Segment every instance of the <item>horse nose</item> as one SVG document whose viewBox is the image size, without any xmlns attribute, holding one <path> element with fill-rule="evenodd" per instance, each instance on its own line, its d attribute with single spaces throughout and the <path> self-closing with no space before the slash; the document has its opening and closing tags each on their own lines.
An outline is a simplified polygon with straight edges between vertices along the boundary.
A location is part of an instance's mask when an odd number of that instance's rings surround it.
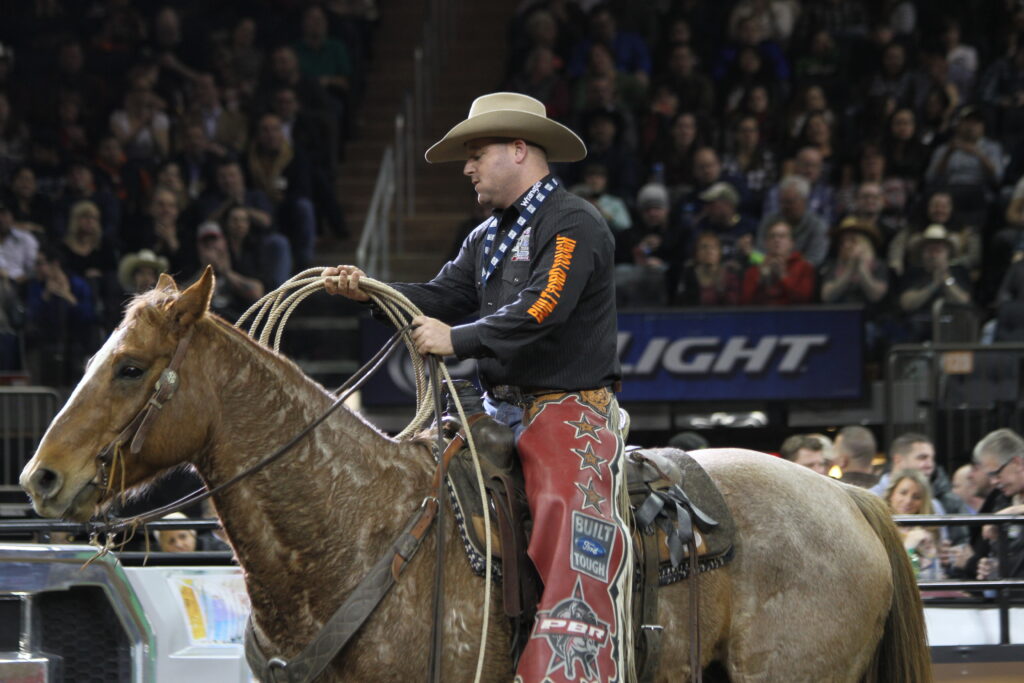
<svg viewBox="0 0 1024 683">
<path fill-rule="evenodd" d="M 60 490 L 62 483 L 62 476 L 58 473 L 48 468 L 38 467 L 29 477 L 25 487 L 33 497 L 38 497 L 44 499 L 52 497 Z"/>
</svg>

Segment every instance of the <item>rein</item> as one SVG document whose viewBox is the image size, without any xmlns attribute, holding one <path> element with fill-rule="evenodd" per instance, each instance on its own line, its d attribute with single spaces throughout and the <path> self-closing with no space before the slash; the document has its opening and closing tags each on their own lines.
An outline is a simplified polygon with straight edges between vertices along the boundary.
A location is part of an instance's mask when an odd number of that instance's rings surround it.
<svg viewBox="0 0 1024 683">
<path fill-rule="evenodd" d="M 115 518 L 87 524 L 90 534 L 113 533 L 130 529 L 194 505 L 224 490 L 275 462 L 297 445 L 300 441 L 338 409 L 383 363 L 394 351 L 399 340 L 409 331 L 407 327 L 394 334 L 384 346 L 365 364 L 334 392 L 337 397 L 328 409 L 288 441 L 267 457 L 214 488 L 209 490 L 197 490 L 165 506 L 128 518 Z M 115 463 L 117 454 L 134 432 L 130 453 L 137 454 L 151 425 L 153 407 L 162 408 L 162 403 L 153 400 L 165 395 L 163 404 L 174 394 L 173 388 L 168 394 L 160 385 L 165 375 L 174 379 L 165 383 L 177 387 L 180 382 L 176 369 L 169 365 L 154 388 L 154 394 L 127 427 L 96 456 L 101 465 L 100 485 L 106 488 L 110 478 L 104 463 L 110 462 L 113 450 Z M 191 331 L 180 341 L 172 363 L 184 354 L 191 336 Z"/>
<path fill-rule="evenodd" d="M 408 346 L 415 370 L 417 397 L 417 414 L 396 439 L 401 439 L 423 428 L 433 411 L 438 425 L 438 467 L 436 475 L 436 494 L 425 499 L 400 536 L 299 657 L 315 649 L 320 655 L 330 648 L 332 652 L 319 669 L 325 668 L 379 603 L 418 548 L 440 510 L 443 519 L 444 468 L 447 460 L 442 452 L 440 378 L 452 381 L 446 367 L 435 357 L 430 355 L 433 410 L 427 399 L 428 384 L 422 358 L 416 351 L 410 337 L 411 318 L 422 313 L 403 295 L 387 285 L 365 277 L 360 285 L 398 330 L 375 355 L 334 392 L 337 397 L 331 407 L 272 454 L 213 489 L 195 491 L 166 506 L 127 519 L 106 519 L 87 525 L 92 537 L 132 529 L 203 501 L 277 461 L 332 414 L 387 360 L 401 339 Z M 112 480 L 106 464 L 121 461 L 124 476 L 122 445 L 131 437 L 130 453 L 138 454 L 150 428 L 153 416 L 173 395 L 181 381 L 177 373 L 194 331 L 194 325 L 180 341 L 167 368 L 154 386 L 154 394 L 127 427 L 98 454 L 100 484 L 108 491 Z M 276 326 L 274 349 L 278 349 L 285 324 L 297 305 L 323 286 L 322 268 L 302 271 L 250 307 L 235 324 L 238 328 L 255 313 L 249 332 L 253 338 L 261 323 L 265 324 L 259 342 L 267 346 Z M 431 641 L 431 661 L 428 681 L 440 681 L 443 646 L 443 525 L 439 524 Z M 279 658 L 266 659 L 259 651 L 251 621 L 247 630 L 246 654 L 255 653 L 249 665 L 266 665 L 261 671 L 272 680 L 299 681 L 286 672 L 290 664 Z M 491 582 L 485 580 L 480 642 L 474 681 L 480 681 L 485 660 L 490 609 Z M 465 437 L 474 465 L 482 503 L 487 509 L 485 486 L 472 435 L 467 428 Z M 485 576 L 491 576 L 491 538 L 489 517 L 485 515 Z M 457 395 L 452 396 L 461 424 L 469 424 Z M 377 568 L 388 563 L 392 571 L 386 574 Z M 96 555 L 109 551 L 109 542 Z M 306 668 L 308 661 L 293 670 Z M 333 636 L 334 643 L 322 642 Z M 278 679 L 277 671 L 287 677 Z"/>
</svg>

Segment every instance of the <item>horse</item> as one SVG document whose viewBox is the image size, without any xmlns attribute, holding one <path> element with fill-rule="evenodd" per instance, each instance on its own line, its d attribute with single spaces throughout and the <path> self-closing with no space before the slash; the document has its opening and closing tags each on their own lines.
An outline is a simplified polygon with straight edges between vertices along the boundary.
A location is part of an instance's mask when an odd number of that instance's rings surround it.
<svg viewBox="0 0 1024 683">
<path fill-rule="evenodd" d="M 886 507 L 877 497 L 769 455 L 738 449 L 716 449 L 693 454 L 721 490 L 734 515 L 737 528 L 732 562 L 701 577 L 699 604 L 702 663 L 709 681 L 926 681 L 931 673 L 920 599 L 909 562 Z M 214 278 L 209 271 L 182 292 L 166 274 L 154 289 L 133 299 L 118 327 L 87 365 L 84 376 L 48 429 L 20 479 L 39 515 L 86 521 L 126 491 L 138 491 L 167 469 L 191 465 L 210 488 L 229 480 L 309 424 L 331 405 L 334 397 L 291 362 L 208 311 Z M 431 495 L 435 461 L 425 438 L 394 440 L 345 407 L 306 436 L 289 455 L 214 496 L 214 505 L 244 574 L 256 637 L 267 656 L 293 657 L 305 647 L 398 533 L 409 514 Z M 397 583 L 319 679 L 329 681 L 409 681 L 428 669 L 435 548 L 432 531 Z M 443 677 L 452 681 L 473 681 L 483 621 L 483 580 L 472 572 L 460 543 L 444 545 Z M 688 590 L 684 581 L 660 589 L 658 619 L 663 631 L 658 681 L 680 681 L 690 676 Z M 140 447 L 105 481 L 98 456 L 145 405 L 164 369 L 178 361 L 178 393 L 157 412 Z M 481 681 L 509 681 L 513 667 L 508 654 L 509 627 L 496 598 L 491 606 Z M 452 515 L 446 515 L 447 535 L 456 534 Z M 185 337 L 192 339 L 186 353 L 176 353 Z"/>
</svg>

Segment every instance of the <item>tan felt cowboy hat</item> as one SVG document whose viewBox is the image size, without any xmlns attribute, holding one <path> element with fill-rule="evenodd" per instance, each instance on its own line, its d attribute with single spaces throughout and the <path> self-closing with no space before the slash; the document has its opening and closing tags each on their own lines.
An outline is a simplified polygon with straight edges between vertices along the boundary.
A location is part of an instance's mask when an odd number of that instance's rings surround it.
<svg viewBox="0 0 1024 683">
<path fill-rule="evenodd" d="M 425 158 L 430 163 L 466 160 L 467 155 L 465 144 L 471 140 L 483 138 L 504 138 L 521 139 L 545 149 L 548 161 L 561 162 L 579 161 L 587 156 L 586 147 L 580 138 L 567 127 L 548 118 L 544 104 L 536 99 L 519 93 L 499 92 L 478 97 L 472 104 L 467 119 L 454 126 L 445 136 L 426 151 Z"/>
<path fill-rule="evenodd" d="M 121 259 L 118 269 L 118 276 L 120 284 L 127 292 L 134 289 L 133 275 L 136 269 L 143 267 L 151 267 L 159 274 L 167 271 L 170 263 L 166 257 L 159 256 L 149 249 L 143 249 L 138 252 L 128 254 Z"/>
</svg>

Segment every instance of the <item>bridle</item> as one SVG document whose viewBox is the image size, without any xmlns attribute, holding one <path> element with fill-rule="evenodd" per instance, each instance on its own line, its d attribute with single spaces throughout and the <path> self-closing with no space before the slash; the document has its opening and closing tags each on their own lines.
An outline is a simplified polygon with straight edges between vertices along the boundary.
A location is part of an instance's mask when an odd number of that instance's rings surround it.
<svg viewBox="0 0 1024 683">
<path fill-rule="evenodd" d="M 194 324 L 180 339 L 168 365 L 161 373 L 154 386 L 151 396 L 123 430 L 96 455 L 97 473 L 93 483 L 102 490 L 109 491 L 112 485 L 111 478 L 111 470 L 116 469 L 118 460 L 123 471 L 123 447 L 129 442 L 129 454 L 136 455 L 140 452 L 159 412 L 175 394 L 180 384 L 179 370 L 195 331 Z"/>
</svg>

